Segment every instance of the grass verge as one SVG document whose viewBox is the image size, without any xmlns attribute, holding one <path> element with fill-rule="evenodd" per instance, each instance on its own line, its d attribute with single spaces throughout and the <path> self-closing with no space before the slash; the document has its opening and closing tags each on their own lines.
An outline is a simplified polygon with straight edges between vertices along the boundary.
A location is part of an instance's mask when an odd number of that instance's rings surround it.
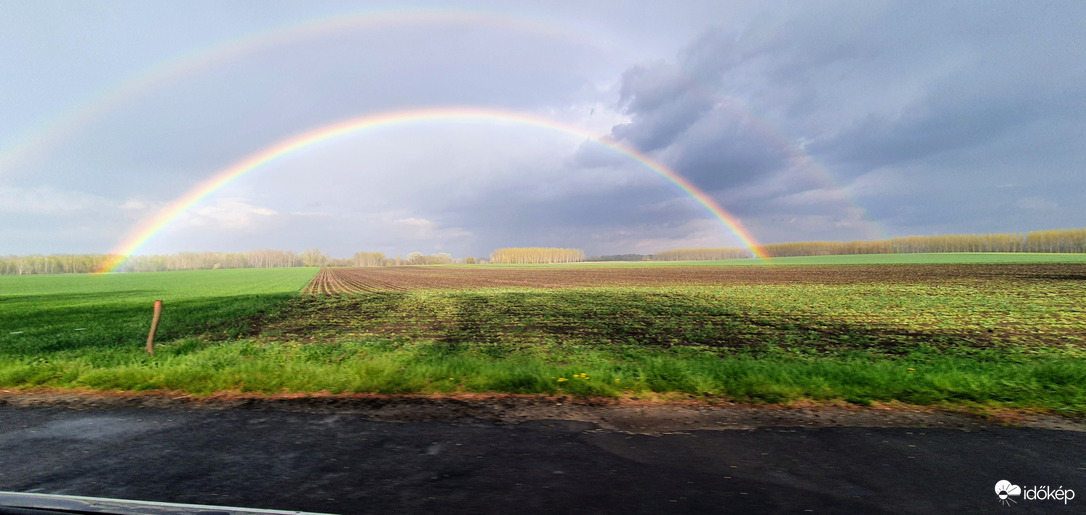
<svg viewBox="0 0 1086 515">
<path fill-rule="evenodd" d="M 199 395 L 223 391 L 271 393 L 296 392 L 456 393 L 461 392 L 506 392 L 524 394 L 563 394 L 612 397 L 674 392 L 702 398 L 758 403 L 778 403 L 801 400 L 843 400 L 862 405 L 877 401 L 900 401 L 912 404 L 959 404 L 996 407 L 1040 409 L 1066 415 L 1086 415 L 1086 363 L 1078 359 L 1036 358 L 1010 362 L 937 355 L 890 360 L 880 357 L 865 357 L 723 356 L 700 349 L 648 349 L 641 347 L 588 348 L 579 347 L 498 357 L 468 346 L 452 347 L 443 342 L 398 340 L 371 337 L 319 344 L 241 340 L 218 344 L 190 338 L 164 345 L 154 358 L 135 351 L 101 350 L 0 362 L 0 386 L 7 388 L 82 388 L 142 391 L 160 389 L 183 391 Z"/>
</svg>

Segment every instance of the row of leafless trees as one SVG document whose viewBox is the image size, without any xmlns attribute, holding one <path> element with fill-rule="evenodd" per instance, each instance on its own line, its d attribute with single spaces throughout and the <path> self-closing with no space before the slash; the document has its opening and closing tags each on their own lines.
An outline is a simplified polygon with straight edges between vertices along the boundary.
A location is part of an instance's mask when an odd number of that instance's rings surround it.
<svg viewBox="0 0 1086 515">
<path fill-rule="evenodd" d="M 768 244 L 759 247 L 760 252 L 766 256 L 775 257 L 836 255 L 859 254 L 882 254 L 895 253 L 888 239 L 877 241 L 859 241 L 837 242 L 821 241 Z M 920 252 L 940 252 L 938 251 L 916 251 Z"/>
<path fill-rule="evenodd" d="M 585 261 L 585 253 L 579 249 L 528 247 L 526 248 L 503 248 L 495 250 L 491 255 L 490 263 L 509 264 L 568 263 Z"/>
<path fill-rule="evenodd" d="M 1086 253 L 1086 228 L 1012 233 L 957 235 L 911 236 L 872 241 L 857 241 L 841 242 L 819 241 L 768 244 L 757 247 L 761 254 L 772 257 L 866 254 L 962 252 L 1023 252 L 1046 253 Z M 723 248 L 690 248 L 665 251 L 653 255 L 654 260 L 661 261 L 735 259 L 752 257 L 752 253 L 744 247 L 727 247 Z"/>
<path fill-rule="evenodd" d="M 355 266 L 362 267 L 385 266 L 385 264 L 388 260 L 382 252 L 357 252 L 352 258 L 352 264 Z"/>
<path fill-rule="evenodd" d="M 315 264 L 326 258 L 317 249 L 310 249 L 300 253 L 269 249 L 261 249 L 247 252 L 230 253 L 208 252 L 184 252 L 167 255 L 157 255 L 133 256 L 126 260 L 117 270 L 124 272 L 136 272 L 239 268 L 265 268 L 311 266 L 320 266 Z"/>
<path fill-rule="evenodd" d="M 762 253 L 771 257 L 861 254 L 945 252 L 1017 252 L 1086 253 L 1086 228 L 997 234 L 913 236 L 874 241 L 829 242 L 823 241 L 769 244 L 758 247 Z M 332 258 L 313 248 L 300 252 L 266 249 L 239 253 L 185 252 L 169 255 L 132 256 L 117 269 L 125 272 L 185 270 L 228 268 L 256 268 L 314 266 L 382 266 L 427 265 L 477 262 L 472 258 L 454 259 L 447 253 L 427 255 L 415 251 L 405 256 L 387 257 L 381 252 L 358 252 L 351 258 Z M 0 275 L 15 275 L 95 272 L 111 261 L 113 256 L 98 254 L 61 254 L 63 255 L 0 256 Z M 585 255 L 580 249 L 534 248 L 506 248 L 495 250 L 490 261 L 494 263 L 564 263 L 585 261 Z M 752 257 L 750 250 L 742 247 L 690 248 L 665 251 L 653 255 L 651 259 L 659 261 L 735 259 Z"/>
<path fill-rule="evenodd" d="M 268 249 L 234 253 L 206 252 L 182 252 L 177 254 L 132 256 L 116 269 L 121 272 L 138 272 L 241 268 L 308 267 L 317 266 L 383 266 L 445 264 L 457 262 L 475 263 L 471 258 L 454 261 L 449 254 L 441 253 L 427 256 L 415 251 L 406 257 L 386 258 L 383 253 L 373 252 L 356 253 L 352 258 L 331 258 L 318 249 L 312 248 L 299 253 Z M 0 256 L 0 275 L 24 275 L 78 273 L 89 273 L 98 271 L 112 262 L 115 256 L 100 254 L 67 254 L 61 255 Z"/>
<path fill-rule="evenodd" d="M 52 274 L 75 273 L 88 273 L 96 271 L 110 261 L 110 255 L 88 254 L 64 254 L 45 256 L 41 255 L 19 256 L 0 256 L 0 275 Z"/>
<path fill-rule="evenodd" d="M 713 260 L 748 258 L 752 257 L 751 251 L 744 247 L 723 247 L 719 248 L 686 248 L 670 250 L 657 253 L 651 256 L 653 261 L 659 261 Z"/>
<path fill-rule="evenodd" d="M 438 253 L 430 255 L 425 255 L 420 252 L 409 253 L 406 257 L 399 255 L 392 257 L 386 257 L 382 252 L 360 252 L 353 255 L 348 266 L 373 267 L 386 266 L 431 265 L 461 263 L 474 264 L 475 260 L 469 257 L 455 261 L 449 253 Z"/>
</svg>

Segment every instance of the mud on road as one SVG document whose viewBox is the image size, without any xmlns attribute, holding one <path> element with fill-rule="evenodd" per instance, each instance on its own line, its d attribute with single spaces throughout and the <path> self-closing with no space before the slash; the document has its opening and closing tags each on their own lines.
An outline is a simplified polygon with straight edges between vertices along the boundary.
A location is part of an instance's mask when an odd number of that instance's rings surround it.
<svg viewBox="0 0 1086 515">
<path fill-rule="evenodd" d="M 169 409 L 284 411 L 321 414 L 358 414 L 370 419 L 391 422 L 418 422 L 467 418 L 515 424 L 529 421 L 560 420 L 590 423 L 601 429 L 641 434 L 657 434 L 679 431 L 704 430 L 745 430 L 763 427 L 937 427 L 946 429 L 975 430 L 987 427 L 1008 426 L 1086 432 L 1086 420 L 1021 410 L 992 410 L 971 412 L 895 403 L 860 406 L 844 403 L 794 403 L 787 405 L 756 405 L 727 402 L 709 402 L 674 398 L 658 400 L 503 394 L 409 395 L 304 393 L 267 395 L 223 392 L 203 397 L 168 391 L 136 392 L 60 390 L 37 390 L 33 391 L 0 391 L 0 408 L 56 408 L 84 410 L 142 408 Z"/>
</svg>

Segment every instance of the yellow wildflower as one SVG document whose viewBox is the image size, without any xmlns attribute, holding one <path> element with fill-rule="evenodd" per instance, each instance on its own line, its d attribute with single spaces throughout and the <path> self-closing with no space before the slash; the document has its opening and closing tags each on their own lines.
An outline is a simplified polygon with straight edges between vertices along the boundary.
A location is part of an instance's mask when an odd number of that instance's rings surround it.
<svg viewBox="0 0 1086 515">
<path fill-rule="evenodd" d="M 562 382 L 567 381 L 567 379 L 563 377 L 561 377 L 557 379 L 558 382 Z"/>
</svg>

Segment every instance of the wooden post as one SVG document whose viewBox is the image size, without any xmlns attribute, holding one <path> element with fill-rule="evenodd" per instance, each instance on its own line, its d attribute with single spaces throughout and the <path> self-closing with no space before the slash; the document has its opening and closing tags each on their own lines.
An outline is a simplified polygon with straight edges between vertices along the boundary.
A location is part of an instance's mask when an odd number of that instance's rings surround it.
<svg viewBox="0 0 1086 515">
<path fill-rule="evenodd" d="M 154 354 L 154 349 L 153 345 L 155 336 L 161 315 L 162 309 L 162 300 L 156 300 L 154 304 L 154 309 L 152 322 L 146 345 L 146 350 L 150 356 Z"/>
</svg>

